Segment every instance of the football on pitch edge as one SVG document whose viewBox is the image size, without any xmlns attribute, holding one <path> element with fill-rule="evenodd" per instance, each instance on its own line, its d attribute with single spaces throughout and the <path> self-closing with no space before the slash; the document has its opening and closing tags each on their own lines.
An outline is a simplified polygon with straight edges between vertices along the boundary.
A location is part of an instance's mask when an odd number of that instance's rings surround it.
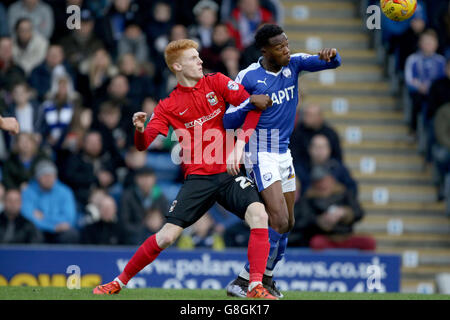
<svg viewBox="0 0 450 320">
<path fill-rule="evenodd" d="M 409 18 L 413 15 L 416 10 L 417 6 L 417 0 L 380 0 L 380 5 L 381 9 L 385 15 L 385 16 L 394 21 L 403 21 Z"/>
</svg>

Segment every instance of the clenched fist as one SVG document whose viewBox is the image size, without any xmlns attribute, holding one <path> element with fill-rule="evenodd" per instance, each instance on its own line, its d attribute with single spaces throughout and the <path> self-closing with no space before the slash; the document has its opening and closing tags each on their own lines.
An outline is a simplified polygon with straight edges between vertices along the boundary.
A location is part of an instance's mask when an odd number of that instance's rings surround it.
<svg viewBox="0 0 450 320">
<path fill-rule="evenodd" d="M 270 97 L 269 96 L 260 94 L 261 95 L 251 95 L 250 98 L 250 103 L 252 104 L 257 108 L 263 111 L 267 109 L 268 107 L 272 106 L 272 101 Z"/>
<path fill-rule="evenodd" d="M 134 114 L 132 120 L 135 127 L 137 131 L 142 132 L 140 133 L 144 132 L 145 128 L 145 123 L 147 119 L 147 114 L 144 112 L 138 112 Z"/>
<path fill-rule="evenodd" d="M 336 57 L 337 51 L 335 48 L 329 49 L 331 48 L 326 48 L 321 50 L 320 50 L 318 54 L 319 54 L 319 59 L 324 60 L 328 62 L 330 62 L 332 58 Z"/>
</svg>

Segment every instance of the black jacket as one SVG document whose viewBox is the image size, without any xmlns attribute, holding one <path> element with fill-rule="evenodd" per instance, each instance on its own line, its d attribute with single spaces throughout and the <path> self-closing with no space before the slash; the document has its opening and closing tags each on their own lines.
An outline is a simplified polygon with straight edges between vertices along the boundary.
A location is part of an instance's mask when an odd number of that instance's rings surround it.
<svg viewBox="0 0 450 320">
<path fill-rule="evenodd" d="M 43 241 L 43 237 L 41 232 L 29 221 L 21 215 L 17 216 L 14 220 L 10 221 L 4 212 L 0 216 L 0 243 L 39 243 Z M 13 224 L 14 232 L 13 230 L 13 235 L 10 239 L 5 239 L 9 223 Z"/>
<path fill-rule="evenodd" d="M 342 185 L 337 182 L 335 189 L 331 195 L 327 197 L 321 197 L 311 188 L 307 190 L 306 195 L 296 204 L 294 209 L 295 221 L 294 229 L 290 232 L 289 243 L 294 246 L 308 246 L 311 238 L 316 234 L 337 235 L 348 235 L 352 233 L 354 223 L 362 219 L 364 212 L 354 194 Z M 353 215 L 353 220 L 348 224 L 339 221 L 332 230 L 328 232 L 321 229 L 317 222 L 318 216 L 325 212 L 331 205 L 351 207 Z"/>
<path fill-rule="evenodd" d="M 295 128 L 292 134 L 290 141 L 290 148 L 293 159 L 294 165 L 301 165 L 306 168 L 310 162 L 310 157 L 308 151 L 309 145 L 311 140 L 313 136 L 317 134 L 321 134 L 325 135 L 328 139 L 330 144 L 331 150 L 331 157 L 342 163 L 342 152 L 339 137 L 335 130 L 326 124 L 323 125 L 321 129 L 315 130 L 306 127 L 300 122 Z"/>
<path fill-rule="evenodd" d="M 94 223 L 86 226 L 82 231 L 82 243 L 85 244 L 110 245 L 117 245 L 126 244 L 126 236 L 125 231 L 121 224 L 114 222 L 110 222 L 98 221 Z"/>
</svg>

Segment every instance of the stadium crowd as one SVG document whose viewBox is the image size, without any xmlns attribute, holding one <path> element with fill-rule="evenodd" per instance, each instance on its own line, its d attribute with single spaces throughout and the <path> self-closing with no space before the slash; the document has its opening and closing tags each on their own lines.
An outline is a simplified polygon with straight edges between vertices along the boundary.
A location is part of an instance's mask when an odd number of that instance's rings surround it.
<svg viewBox="0 0 450 320">
<path fill-rule="evenodd" d="M 134 146 L 134 130 L 131 119 L 134 112 L 143 111 L 150 115 L 160 99 L 165 98 L 176 84 L 176 80 L 165 65 L 163 53 L 166 46 L 172 40 L 190 38 L 198 41 L 205 72 L 221 72 L 234 79 L 239 71 L 257 60 L 260 55 L 253 42 L 254 31 L 264 22 L 282 23 L 283 9 L 278 0 L 186 0 L 172 1 L 152 0 L 69 0 L 65 1 L 20 0 L 0 2 L 0 115 L 18 118 L 21 133 L 16 136 L 0 133 L 0 243 L 36 243 L 139 244 L 163 225 L 165 213 L 176 196 L 182 180 L 182 169 L 171 160 L 177 143 L 171 139 L 171 131 L 167 137 L 160 136 L 146 152 L 138 152 Z M 342 160 L 342 152 L 338 135 L 326 122 L 318 104 L 304 105 L 292 137 L 291 146 L 299 188 L 295 213 L 297 221 L 291 233 L 290 245 L 316 248 L 352 248 L 375 250 L 375 241 L 369 237 L 353 237 L 353 225 L 365 215 L 357 200 L 358 187 Z M 243 222 L 216 205 L 178 240 L 180 248 L 207 247 L 219 249 L 231 246 L 247 246 L 249 231 Z M 81 6 L 81 28 L 68 29 L 66 8 L 71 5 Z"/>
<path fill-rule="evenodd" d="M 430 164 L 433 170 L 434 180 L 437 190 L 437 199 L 446 201 L 446 214 L 450 217 L 450 137 L 449 133 L 450 125 L 449 117 L 450 109 L 450 0 L 418 0 L 416 12 L 411 19 L 399 23 L 393 22 L 382 16 L 380 39 L 386 60 L 387 74 L 391 79 L 395 93 L 402 96 L 402 102 L 405 118 L 409 126 L 411 139 L 418 142 L 420 153 L 424 155 L 427 165 Z M 362 1 L 368 4 L 376 1 Z"/>
</svg>

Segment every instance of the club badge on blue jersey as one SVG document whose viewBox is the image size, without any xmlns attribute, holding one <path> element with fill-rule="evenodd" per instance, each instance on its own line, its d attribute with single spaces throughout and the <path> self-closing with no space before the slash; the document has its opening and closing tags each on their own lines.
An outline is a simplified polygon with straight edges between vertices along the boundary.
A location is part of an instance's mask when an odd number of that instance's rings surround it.
<svg viewBox="0 0 450 320">
<path fill-rule="evenodd" d="M 291 70 L 289 68 L 285 68 L 282 72 L 282 73 L 286 78 L 290 78 L 292 74 Z"/>
</svg>

